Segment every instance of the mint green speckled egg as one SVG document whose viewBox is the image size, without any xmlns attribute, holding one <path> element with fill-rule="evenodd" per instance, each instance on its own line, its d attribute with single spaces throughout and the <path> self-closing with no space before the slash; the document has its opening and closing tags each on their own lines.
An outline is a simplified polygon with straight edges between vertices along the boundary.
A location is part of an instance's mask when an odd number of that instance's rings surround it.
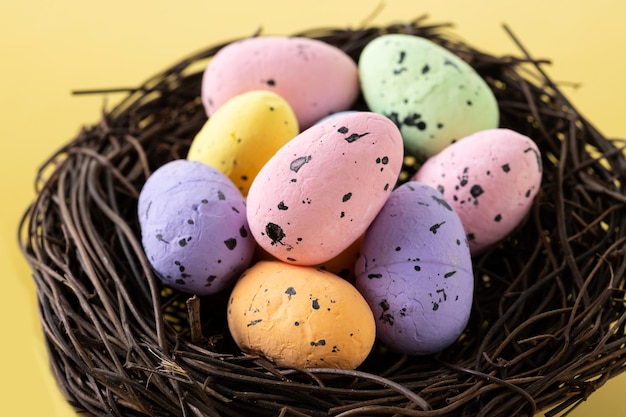
<svg viewBox="0 0 626 417">
<path fill-rule="evenodd" d="M 370 42 L 362 52 L 358 64 L 361 87 L 366 103 L 371 111 L 385 115 L 397 124 L 402 134 L 406 153 L 424 159 L 437 153 L 449 144 L 476 131 L 499 127 L 499 110 L 495 96 L 486 82 L 471 66 L 455 54 L 425 38 L 403 34 L 391 34 L 381 36 Z"/>
</svg>

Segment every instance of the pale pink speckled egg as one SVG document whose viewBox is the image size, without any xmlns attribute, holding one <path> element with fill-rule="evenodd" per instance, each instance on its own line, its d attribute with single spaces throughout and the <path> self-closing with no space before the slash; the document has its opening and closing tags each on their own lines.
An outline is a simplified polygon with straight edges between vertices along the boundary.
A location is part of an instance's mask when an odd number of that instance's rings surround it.
<svg viewBox="0 0 626 417">
<path fill-rule="evenodd" d="M 395 185 L 402 165 L 403 155 L 402 138 L 396 125 L 383 115 L 367 112 L 357 112 L 335 117 L 315 125 L 301 133 L 281 148 L 264 166 L 251 184 L 247 198 L 247 216 L 252 234 L 261 247 L 275 257 L 287 263 L 303 265 L 314 265 L 325 262 L 339 254 L 361 236 L 382 207 Z"/>
<path fill-rule="evenodd" d="M 464 138 L 450 145 L 426 161 L 413 178 L 439 190 L 459 214 L 465 230 L 472 254 L 476 254 L 510 234 L 527 214 L 540 187 L 542 176 L 542 162 L 540 150 L 532 139 L 509 129 L 499 128 L 480 131 Z"/>
<path fill-rule="evenodd" d="M 270 90 L 282 96 L 292 108 L 302 129 L 306 129 L 322 118 L 330 114 L 349 109 L 358 96 L 360 90 L 357 64 L 352 58 L 340 49 L 318 40 L 300 37 L 270 36 L 260 36 L 245 39 L 228 44 L 215 55 L 207 66 L 203 75 L 201 96 L 207 115 L 211 116 L 221 105 L 233 97 L 251 90 Z"/>
</svg>

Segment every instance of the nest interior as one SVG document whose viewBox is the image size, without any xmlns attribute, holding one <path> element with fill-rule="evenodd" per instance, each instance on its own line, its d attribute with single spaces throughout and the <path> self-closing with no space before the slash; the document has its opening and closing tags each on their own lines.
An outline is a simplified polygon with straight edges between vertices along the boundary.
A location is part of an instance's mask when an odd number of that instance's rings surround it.
<svg viewBox="0 0 626 417">
<path fill-rule="evenodd" d="M 371 39 L 386 33 L 407 33 L 431 39 L 468 61 L 493 89 L 500 107 L 501 125 L 533 138 L 543 153 L 544 179 L 528 217 L 508 238 L 474 259 L 475 300 L 468 328 L 453 346 L 431 357 L 411 357 L 395 354 L 378 345 L 358 371 L 278 368 L 263 358 L 239 353 L 229 336 L 225 318 L 226 295 L 192 298 L 164 287 L 153 273 L 143 253 L 136 213 L 137 196 L 149 174 L 172 159 L 184 158 L 193 137 L 207 119 L 199 97 L 202 69 L 224 44 L 207 48 L 147 80 L 92 126 L 86 127 L 42 165 L 37 177 L 37 194 L 19 226 L 19 241 L 35 280 L 40 318 L 52 371 L 67 400 L 79 411 L 96 416 L 236 416 L 259 415 L 328 416 L 370 415 L 441 416 L 533 415 L 544 409 L 549 416 L 568 412 L 609 379 L 624 370 L 626 351 L 625 321 L 626 163 L 623 140 L 607 139 L 577 111 L 542 69 L 546 62 L 532 59 L 522 46 L 520 56 L 492 56 L 455 39 L 447 24 L 431 24 L 420 18 L 410 22 L 357 29 L 322 28 L 294 34 L 319 39 L 342 49 L 357 60 L 361 50 Z M 355 108 L 366 109 L 361 98 Z M 405 176 L 416 168 L 405 166 Z"/>
</svg>

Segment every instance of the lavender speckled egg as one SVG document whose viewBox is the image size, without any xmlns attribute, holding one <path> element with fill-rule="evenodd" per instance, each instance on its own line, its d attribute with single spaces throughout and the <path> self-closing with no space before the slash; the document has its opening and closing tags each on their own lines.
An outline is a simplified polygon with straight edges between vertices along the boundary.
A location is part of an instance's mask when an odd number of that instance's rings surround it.
<svg viewBox="0 0 626 417">
<path fill-rule="evenodd" d="M 437 190 L 418 182 L 408 182 L 395 189 L 376 218 L 367 230 L 355 268 L 357 289 L 363 294 L 374 314 L 379 339 L 392 350 L 411 355 L 422 355 L 435 353 L 449 346 L 460 336 L 468 322 L 473 301 L 474 283 L 471 257 L 460 218 Z"/>
<path fill-rule="evenodd" d="M 540 187 L 542 178 L 542 160 L 540 151 L 534 141 L 528 137 L 509 129 L 500 128 L 484 130 L 468 136 L 451 145 L 425 162 L 413 178 L 438 189 L 458 213 L 464 226 L 472 254 L 476 254 L 509 235 L 527 214 Z"/>
<path fill-rule="evenodd" d="M 432 156 L 454 141 L 477 131 L 497 127 L 499 122 L 499 108 L 495 97 L 488 85 L 474 69 L 459 57 L 446 49 L 425 38 L 406 34 L 387 34 L 374 39 L 363 50 L 358 63 L 360 82 L 365 100 L 370 110 L 389 116 L 398 126 L 402 133 L 407 153 L 422 159 Z"/>
<path fill-rule="evenodd" d="M 349 109 L 359 94 L 358 70 L 356 62 L 342 50 L 319 40 L 301 37 L 267 36 L 258 36 L 231 43 L 220 50 L 213 58 L 207 66 L 203 76 L 201 95 L 206 112 L 210 116 L 224 103 L 230 98 L 250 90 L 270 90 L 282 96 L 291 106 L 295 113 L 301 129 L 306 129 L 328 114 Z"/>
<path fill-rule="evenodd" d="M 200 162 L 185 160 L 175 160 L 160 167 L 148 178 L 140 193 L 138 201 L 138 216 L 141 232 L 142 244 L 147 257 L 157 276 L 166 284 L 181 291 L 201 295 L 213 294 L 231 286 L 244 269 L 248 267 L 254 253 L 255 243 L 249 232 L 244 198 L 232 182 L 223 174 L 216 169 Z"/>
<path fill-rule="evenodd" d="M 396 183 L 402 165 L 403 155 L 402 139 L 396 126 L 385 116 L 368 112 L 358 112 L 338 116 L 315 125 L 301 133 L 281 148 L 260 171 L 251 185 L 247 199 L 247 215 L 252 234 L 261 247 L 275 257 L 285 262 L 302 265 L 314 265 L 323 263 L 338 255 L 362 235 L 383 205 Z"/>
</svg>

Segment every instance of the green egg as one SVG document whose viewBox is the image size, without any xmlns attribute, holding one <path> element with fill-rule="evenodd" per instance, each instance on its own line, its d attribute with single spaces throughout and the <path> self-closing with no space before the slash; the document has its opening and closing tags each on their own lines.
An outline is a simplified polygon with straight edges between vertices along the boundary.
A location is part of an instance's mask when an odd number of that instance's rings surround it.
<svg viewBox="0 0 626 417">
<path fill-rule="evenodd" d="M 381 36 L 370 42 L 363 50 L 358 63 L 361 87 L 365 101 L 371 111 L 385 115 L 395 122 L 402 134 L 406 153 L 424 159 L 437 153 L 450 144 L 461 138 L 478 131 L 497 127 L 499 123 L 499 111 L 496 98 L 487 83 L 472 67 L 455 54 L 425 38 L 402 34 L 391 34 Z"/>
</svg>

